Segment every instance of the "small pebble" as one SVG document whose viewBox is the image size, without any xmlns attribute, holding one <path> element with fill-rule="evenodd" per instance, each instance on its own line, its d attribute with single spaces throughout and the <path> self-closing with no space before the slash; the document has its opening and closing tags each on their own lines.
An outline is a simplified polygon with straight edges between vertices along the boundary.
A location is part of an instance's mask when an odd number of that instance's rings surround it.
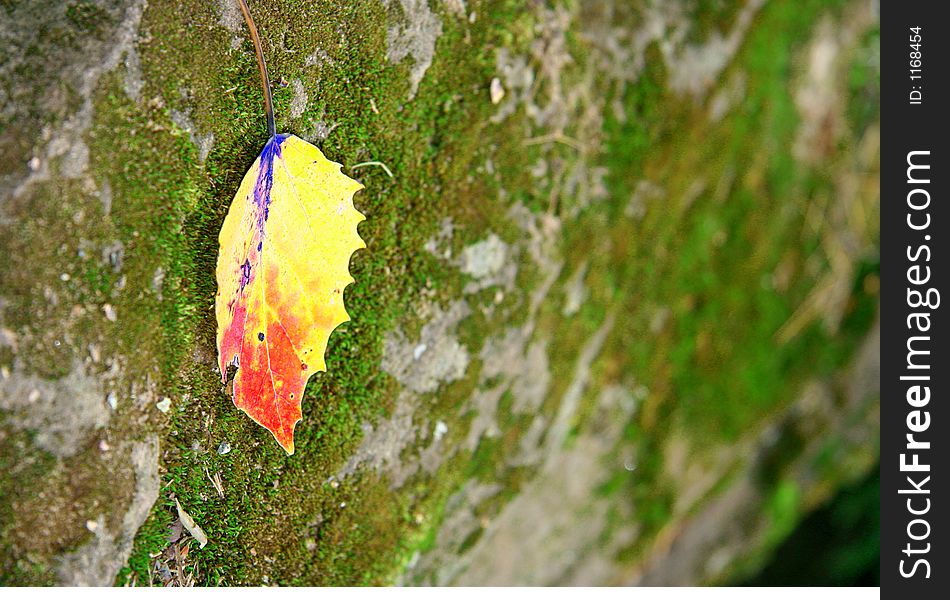
<svg viewBox="0 0 950 600">
<path fill-rule="evenodd" d="M 116 310 L 112 305 L 107 303 L 103 305 L 102 309 L 106 318 L 110 321 L 114 323 L 117 319 L 117 315 Z"/>
<path fill-rule="evenodd" d="M 231 446 L 227 441 L 223 441 L 218 447 L 217 452 L 219 455 L 223 455 L 228 454 L 231 450 Z"/>
<path fill-rule="evenodd" d="M 427 349 L 427 344 L 421 343 L 414 348 L 413 353 L 413 359 L 417 361 L 421 358 L 421 356 L 425 353 Z"/>
<path fill-rule="evenodd" d="M 98 529 L 98 525 L 97 521 L 91 520 L 87 520 L 85 524 L 85 526 L 90 532 L 94 532 Z"/>
<path fill-rule="evenodd" d="M 156 403 L 156 408 L 162 412 L 167 413 L 171 406 L 171 402 L 170 398 L 165 397 L 160 401 Z"/>
<path fill-rule="evenodd" d="M 106 401 L 109 406 L 113 411 L 117 409 L 117 394 L 113 391 L 107 395 Z"/>
<path fill-rule="evenodd" d="M 490 96 L 492 104 L 498 104 L 503 98 L 505 94 L 505 91 L 503 87 L 499 78 L 496 77 L 491 80 L 490 87 Z"/>
<path fill-rule="evenodd" d="M 442 421 L 437 421 L 434 431 L 434 437 L 435 441 L 441 440 L 444 435 L 448 432 L 448 428 L 446 424 Z"/>
</svg>

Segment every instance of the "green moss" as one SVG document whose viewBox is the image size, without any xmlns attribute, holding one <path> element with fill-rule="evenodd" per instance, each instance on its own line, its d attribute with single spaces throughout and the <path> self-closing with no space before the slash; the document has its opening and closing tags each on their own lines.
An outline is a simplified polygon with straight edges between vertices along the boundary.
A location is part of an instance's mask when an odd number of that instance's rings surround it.
<svg viewBox="0 0 950 600">
<path fill-rule="evenodd" d="M 14 545 L 17 532 L 12 530 L 17 524 L 18 516 L 14 511 L 15 504 L 27 501 L 32 490 L 30 483 L 41 480 L 49 475 L 55 464 L 55 458 L 47 452 L 35 452 L 26 458 L 21 458 L 32 443 L 29 433 L 12 431 L 3 425 L 0 429 L 0 470 L 4 475 L 4 485 L 0 486 L 0 546 L 9 547 Z M 25 553 L 6 553 L 0 563 L 0 585 L 9 586 L 36 585 L 54 585 L 55 575 L 43 556 L 37 552 Z"/>
<path fill-rule="evenodd" d="M 91 32 L 96 36 L 102 29 L 104 23 L 110 22 L 110 15 L 107 11 L 91 2 L 79 2 L 69 4 L 66 8 L 65 14 L 66 18 L 70 25 L 82 31 Z"/>
<path fill-rule="evenodd" d="M 780 585 L 807 582 L 816 585 L 879 585 L 880 527 L 880 491 L 879 468 L 873 468 L 862 481 L 849 485 L 840 491 L 833 500 L 804 519 L 789 538 L 779 546 L 771 549 L 771 555 L 760 573 L 745 581 L 740 580 L 742 585 Z M 745 573 L 755 573 L 761 561 L 752 561 Z M 740 579 L 744 573 L 736 573 Z"/>
<path fill-rule="evenodd" d="M 687 10 L 690 10 L 689 21 L 690 25 L 688 41 L 699 44 L 708 42 L 711 36 L 715 35 L 726 37 L 735 24 L 736 19 L 744 6 L 741 2 L 726 0 L 699 0 L 689 4 Z"/>
<path fill-rule="evenodd" d="M 878 114 L 877 110 L 880 106 L 880 28 L 874 28 L 866 33 L 862 41 L 854 55 L 848 73 L 848 94 L 847 115 L 850 127 L 859 139 L 869 125 L 875 121 Z"/>
<path fill-rule="evenodd" d="M 137 544 L 141 546 L 158 549 L 162 549 L 166 546 L 172 520 L 173 503 L 163 499 L 158 502 L 164 510 L 153 510 L 136 534 Z M 116 584 L 132 586 L 147 585 L 152 582 L 138 579 L 139 574 L 149 572 L 152 559 L 146 552 L 135 552 L 130 558 L 127 566 L 120 570 L 116 578 Z"/>
<path fill-rule="evenodd" d="M 804 272 L 804 259 L 819 243 L 803 231 L 802 209 L 816 194 L 834 194 L 834 181 L 826 172 L 801 167 L 790 154 L 799 119 L 790 92 L 795 54 L 802 51 L 817 6 L 804 8 L 785 3 L 765 6 L 732 67 L 748 75 L 748 91 L 742 104 L 718 123 L 710 123 L 698 109 L 664 92 L 661 62 L 656 55 L 641 80 L 623 97 L 627 121 L 608 121 L 611 194 L 626 199 L 644 178 L 664 188 L 662 200 L 653 202 L 638 224 L 623 221 L 623 203 L 614 206 L 614 252 L 609 270 L 618 280 L 616 287 L 633 291 L 625 300 L 627 318 L 619 323 L 628 353 L 621 370 L 639 374 L 650 393 L 640 410 L 639 423 L 628 428 L 627 439 L 638 445 L 638 475 L 623 486 L 620 474 L 607 486 L 611 490 L 629 489 L 638 519 L 647 527 L 637 544 L 620 553 L 624 561 L 646 548 L 645 543 L 671 517 L 661 456 L 662 442 L 673 422 L 688 431 L 695 451 L 733 442 L 794 397 L 805 378 L 828 375 L 844 364 L 873 318 L 875 299 L 863 293 L 847 312 L 845 335 L 830 336 L 816 323 L 788 342 L 780 342 L 776 334 L 815 284 L 815 276 Z M 568 255 L 586 255 L 594 230 L 576 230 Z M 784 290 L 770 283 L 781 262 L 794 272 Z M 652 335 L 645 335 L 657 313 L 668 315 Z M 703 182 L 697 194 L 690 190 L 697 180 Z M 794 454 L 794 449 L 784 448 L 782 459 Z"/>
<path fill-rule="evenodd" d="M 793 530 L 799 519 L 799 509 L 801 501 L 801 492 L 794 482 L 784 481 L 775 487 L 771 495 L 765 503 L 766 512 L 770 519 L 771 525 L 767 535 L 768 542 L 771 546 L 783 539 Z"/>
<path fill-rule="evenodd" d="M 350 266 L 357 282 L 346 290 L 346 301 L 353 320 L 333 333 L 328 350 L 328 372 L 315 375 L 305 394 L 303 421 L 296 431 L 296 455 L 287 458 L 266 433 L 234 410 L 209 366 L 214 353 L 214 324 L 208 300 L 214 293 L 213 268 L 216 255 L 216 234 L 237 184 L 263 142 L 255 64 L 246 42 L 239 54 L 225 49 L 229 41 L 221 28 L 209 26 L 210 36 L 194 34 L 216 17 L 204 5 L 191 11 L 149 6 L 144 19 L 152 40 L 139 49 L 147 84 L 144 96 L 159 95 L 178 111 L 189 115 L 199 133 L 214 133 L 214 146 L 203 165 L 190 156 L 187 164 L 197 178 L 188 207 L 180 215 L 180 285 L 169 303 L 190 310 L 167 335 L 193 341 L 199 364 L 178 353 L 161 351 L 174 367 L 165 384 L 174 387 L 175 409 L 166 434 L 164 491 L 175 494 L 208 535 L 212 543 L 193 555 L 199 582 L 254 583 L 264 579 L 279 583 L 380 583 L 386 581 L 436 525 L 406 533 L 408 507 L 422 514 L 437 510 L 452 489 L 450 484 L 423 495 L 391 492 L 385 481 L 363 477 L 334 488 L 322 484 L 344 463 L 362 438 L 361 422 L 376 420 L 392 406 L 393 381 L 379 371 L 383 335 L 406 320 L 412 298 L 430 284 L 441 299 L 455 297 L 465 281 L 427 254 L 417 252 L 447 215 L 467 224 L 460 238 L 479 236 L 484 229 L 508 230 L 503 207 L 483 201 L 492 195 L 492 182 L 470 180 L 468 169 L 487 146 L 472 142 L 483 135 L 490 103 L 456 95 L 456 90 L 485 86 L 495 65 L 490 41 L 506 16 L 502 12 L 464 31 L 446 19 L 439 46 L 485 48 L 471 55 L 468 70 L 438 60 L 428 71 L 415 101 L 406 104 L 405 65 L 390 66 L 385 57 L 386 31 L 380 5 L 372 10 L 348 6 L 311 4 L 264 8 L 256 15 L 274 81 L 300 79 L 314 102 L 295 123 L 286 118 L 291 91 L 278 85 L 274 93 L 279 129 L 305 131 L 318 120 L 337 125 L 323 145 L 324 153 L 345 165 L 380 159 L 396 174 L 391 180 L 379 170 L 364 169 L 355 173 L 367 187 L 354 201 L 369 218 L 359 229 L 370 248 L 355 255 Z M 144 581 L 144 556 L 161 548 L 160 538 L 140 533 L 130 568 Z M 226 498 L 216 497 L 204 471 L 221 473 Z M 305 59 L 319 47 L 330 59 L 309 67 Z M 234 450 L 222 457 L 212 451 L 224 439 Z M 181 14 L 195 15 L 188 27 L 177 27 Z M 167 58 L 187 51 L 194 61 L 171 61 Z M 138 149 L 120 146 L 116 151 L 131 157 Z M 464 473 L 456 470 L 449 482 L 459 484 Z M 475 384 L 462 380 L 458 393 Z M 292 542 L 309 535 L 313 543 Z M 169 513 L 167 502 L 154 511 Z"/>
</svg>

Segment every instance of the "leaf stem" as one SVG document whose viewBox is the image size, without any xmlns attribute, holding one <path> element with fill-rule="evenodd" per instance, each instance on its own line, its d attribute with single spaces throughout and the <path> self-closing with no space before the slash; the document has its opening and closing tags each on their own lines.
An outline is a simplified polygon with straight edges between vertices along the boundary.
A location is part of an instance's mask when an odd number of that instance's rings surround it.
<svg viewBox="0 0 950 600">
<path fill-rule="evenodd" d="M 272 98 L 270 82 L 261 44 L 257 29 L 247 4 L 245 0 L 238 0 L 244 18 L 249 30 L 251 38 L 253 42 L 260 71 L 263 86 L 265 110 L 269 135 L 272 139 L 276 134 L 276 129 Z"/>
<path fill-rule="evenodd" d="M 368 166 L 378 166 L 382 168 L 387 174 L 390 178 L 394 178 L 394 176 L 390 169 L 383 163 L 379 161 L 366 161 L 351 166 L 350 169 L 354 170 L 361 167 Z"/>
</svg>

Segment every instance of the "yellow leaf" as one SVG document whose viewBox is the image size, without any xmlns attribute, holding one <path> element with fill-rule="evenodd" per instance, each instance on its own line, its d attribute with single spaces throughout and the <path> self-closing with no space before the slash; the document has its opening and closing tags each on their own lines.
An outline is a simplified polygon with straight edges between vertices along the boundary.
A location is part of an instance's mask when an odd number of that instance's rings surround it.
<svg viewBox="0 0 950 600">
<path fill-rule="evenodd" d="M 341 173 L 339 164 L 327 160 L 319 149 L 295 136 L 281 134 L 271 138 L 243 180 L 226 217 L 219 238 L 216 303 L 218 358 L 223 382 L 229 364 L 237 365 L 233 398 L 235 405 L 271 432 L 290 455 L 294 452 L 293 431 L 301 416 L 301 400 L 307 380 L 315 371 L 326 371 L 325 352 L 331 331 L 349 318 L 344 306 L 343 291 L 353 280 L 347 267 L 353 251 L 366 246 L 357 233 L 357 224 L 365 218 L 352 205 L 353 194 L 363 186 Z"/>
</svg>

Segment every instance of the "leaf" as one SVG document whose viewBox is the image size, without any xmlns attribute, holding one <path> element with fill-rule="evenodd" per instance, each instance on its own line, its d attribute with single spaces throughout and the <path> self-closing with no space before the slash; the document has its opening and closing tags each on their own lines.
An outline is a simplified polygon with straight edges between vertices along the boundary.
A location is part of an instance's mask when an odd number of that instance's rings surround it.
<svg viewBox="0 0 950 600">
<path fill-rule="evenodd" d="M 347 268 L 353 251 L 366 246 L 357 233 L 357 224 L 365 218 L 353 207 L 352 196 L 364 186 L 342 174 L 339 164 L 327 160 L 320 150 L 294 135 L 273 135 L 243 180 L 226 217 L 219 236 L 216 307 L 218 358 L 223 382 L 227 381 L 227 365 L 238 366 L 233 385 L 233 404 L 270 431 L 289 455 L 294 453 L 293 431 L 301 416 L 301 399 L 308 379 L 316 372 L 327 370 L 324 357 L 330 333 L 349 318 L 342 299 L 345 287 L 354 281 Z"/>
<path fill-rule="evenodd" d="M 208 538 L 201 528 L 187 512 L 182 507 L 177 498 L 175 498 L 175 501 L 179 519 L 184 527 L 199 543 L 199 549 L 204 548 L 208 542 Z"/>
</svg>

